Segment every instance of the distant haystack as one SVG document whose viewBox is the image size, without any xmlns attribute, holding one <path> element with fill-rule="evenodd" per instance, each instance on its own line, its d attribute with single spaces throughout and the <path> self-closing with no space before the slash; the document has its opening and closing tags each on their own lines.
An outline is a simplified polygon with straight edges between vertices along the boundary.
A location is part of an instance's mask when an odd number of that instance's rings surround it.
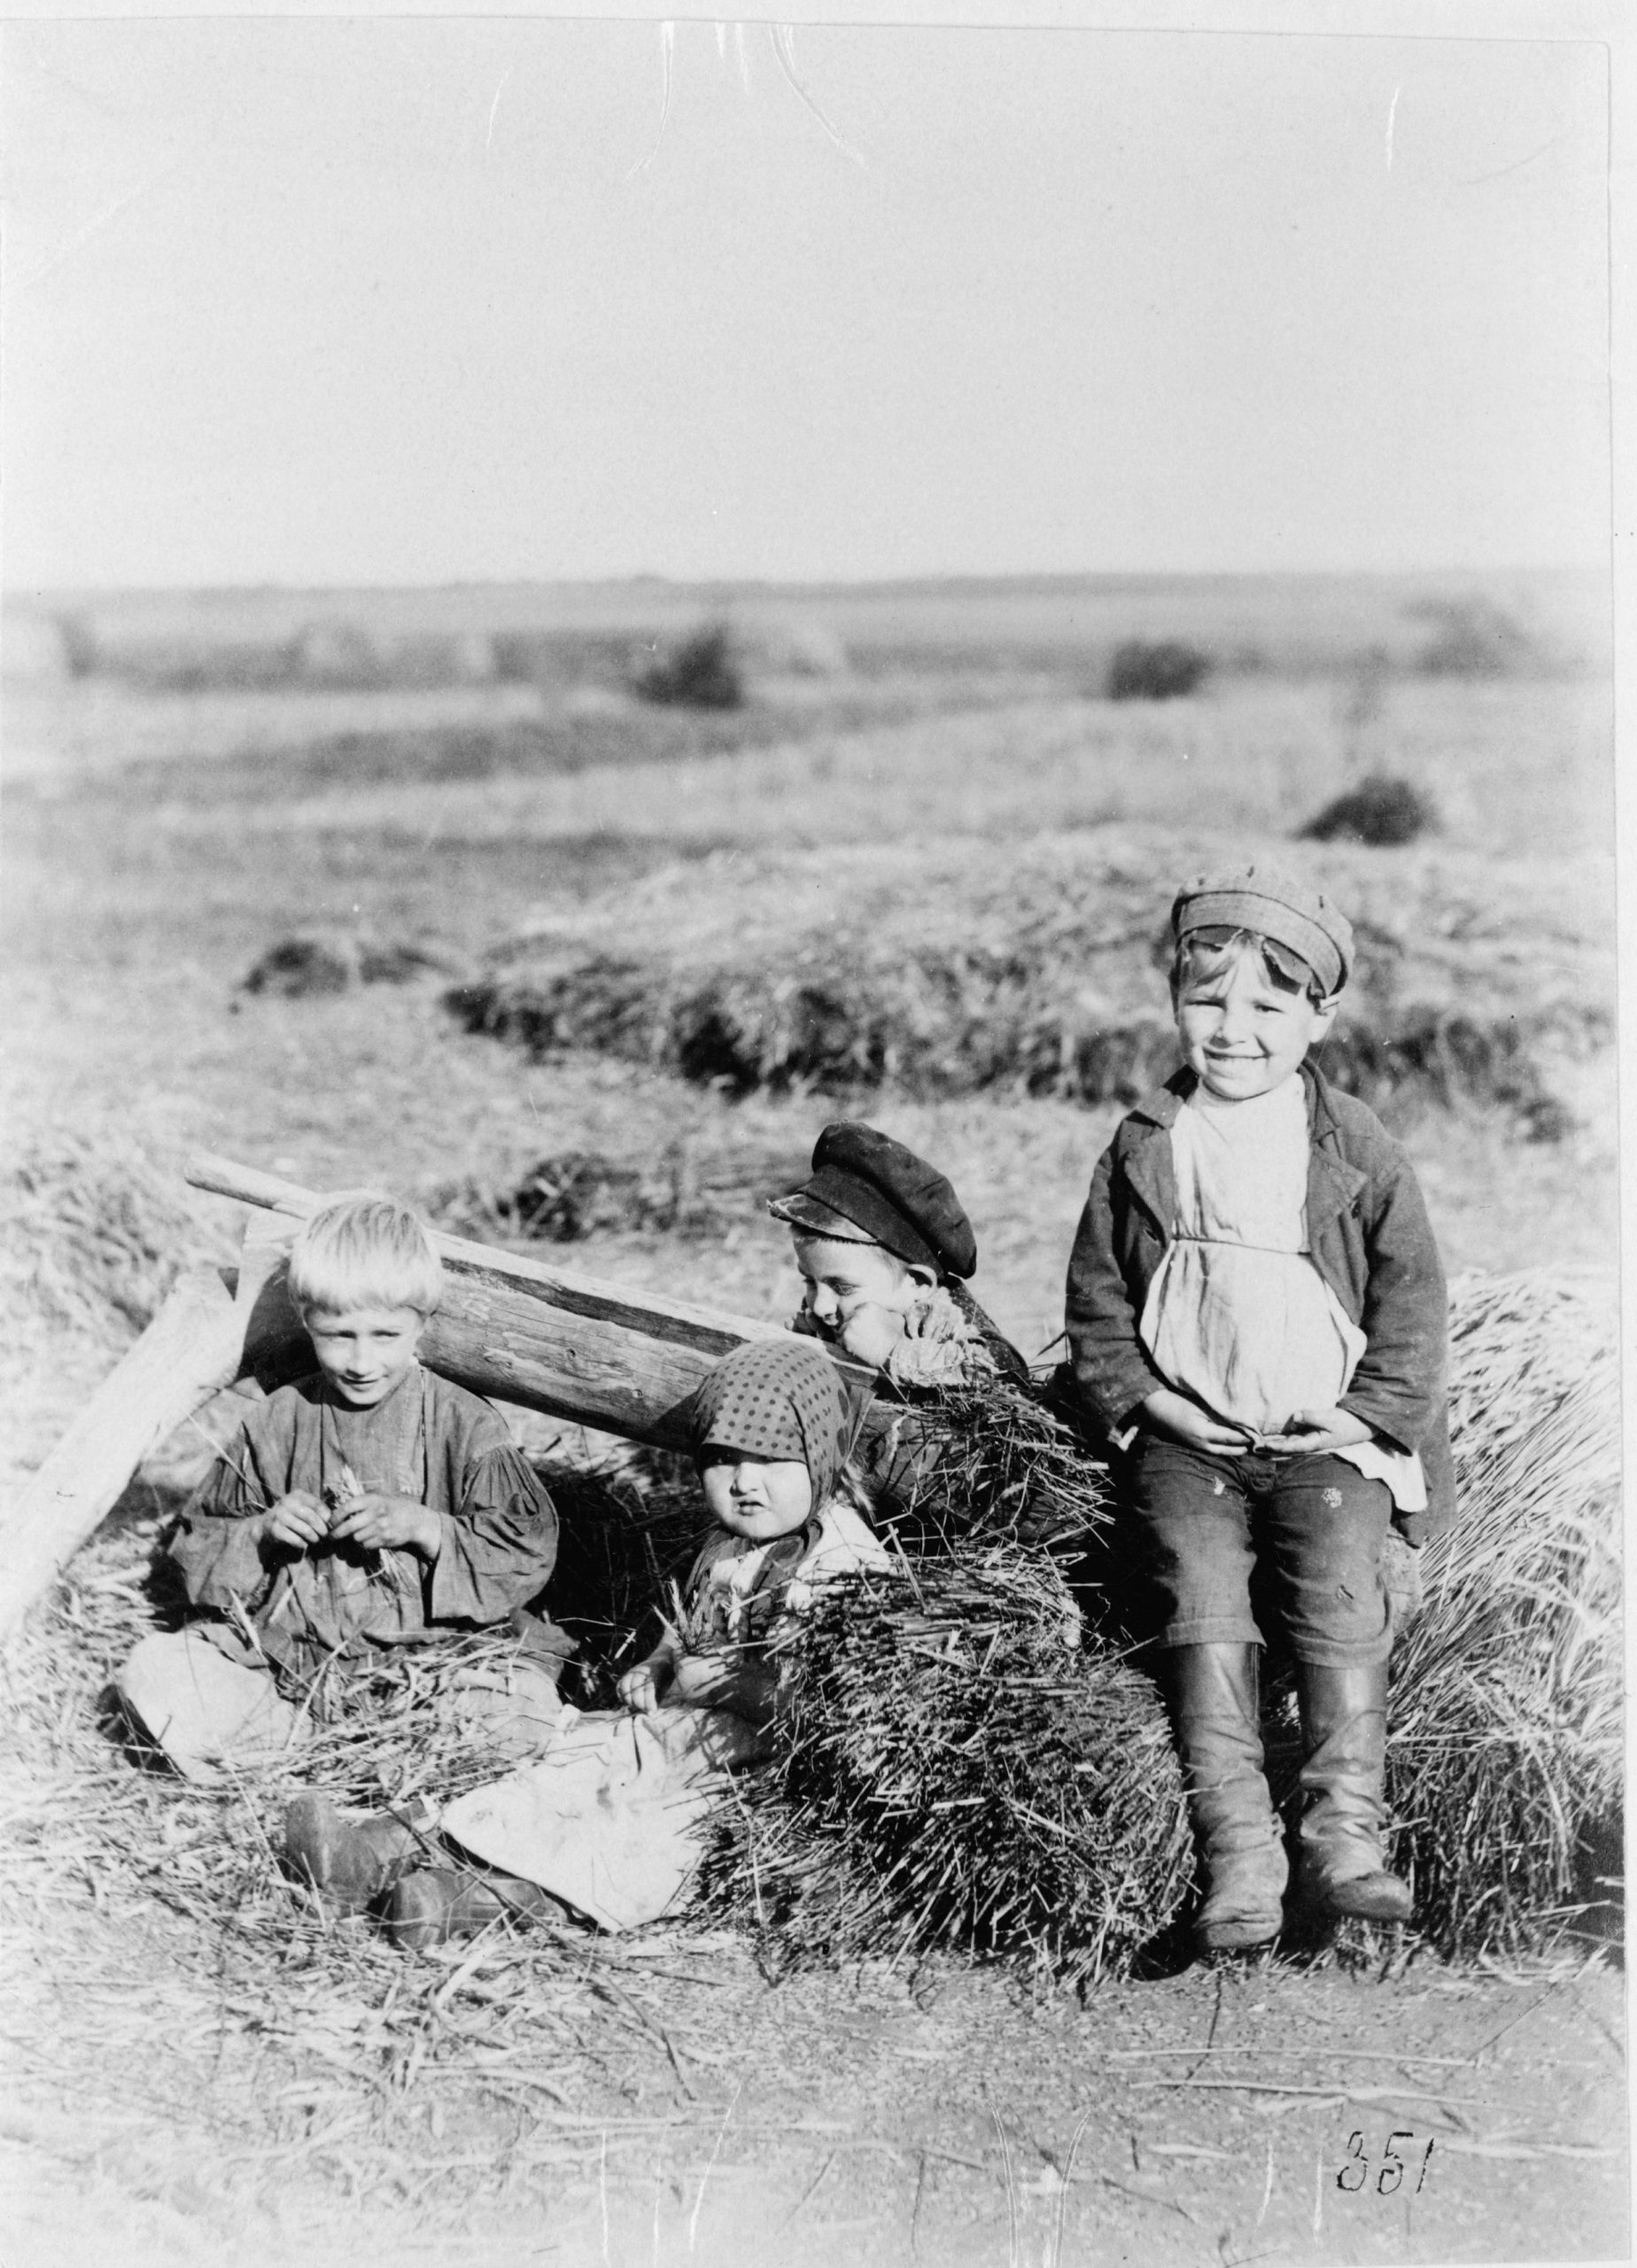
<svg viewBox="0 0 1637 2268">
<path fill-rule="evenodd" d="M 302 626 L 291 642 L 291 654 L 294 675 L 303 683 L 333 688 L 375 685 L 381 680 L 380 661 L 372 640 L 356 625 L 343 622 L 317 622 Z"/>
<path fill-rule="evenodd" d="M 0 668 L 8 680 L 39 682 L 59 682 L 74 674 L 70 642 L 63 624 L 58 618 L 8 608 L 0 622 Z"/>
</svg>

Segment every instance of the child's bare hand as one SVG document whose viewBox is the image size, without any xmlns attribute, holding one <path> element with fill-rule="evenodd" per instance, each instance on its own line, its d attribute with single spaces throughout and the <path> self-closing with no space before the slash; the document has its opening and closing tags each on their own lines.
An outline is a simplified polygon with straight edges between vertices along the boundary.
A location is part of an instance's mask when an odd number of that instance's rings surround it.
<svg viewBox="0 0 1637 2268">
<path fill-rule="evenodd" d="M 1292 1414 L 1280 1440 L 1306 1454 L 1318 1455 L 1360 1444 L 1371 1438 L 1370 1427 L 1353 1413 L 1336 1407 L 1303 1410 Z"/>
<path fill-rule="evenodd" d="M 1141 1407 L 1149 1423 L 1160 1433 L 1187 1446 L 1214 1455 L 1232 1456 L 1243 1454 L 1249 1445 L 1245 1432 L 1218 1418 L 1183 1394 L 1168 1388 L 1158 1388 L 1145 1398 Z"/>
<path fill-rule="evenodd" d="M 668 1682 L 668 1664 L 649 1658 L 636 1665 L 618 1679 L 617 1689 L 623 1705 L 634 1713 L 648 1714 L 659 1706 L 664 1685 Z"/>
<path fill-rule="evenodd" d="M 294 1551 L 304 1552 L 329 1532 L 330 1516 L 321 1502 L 307 1491 L 293 1491 L 282 1497 L 261 1516 L 264 1537 Z"/>
<path fill-rule="evenodd" d="M 442 1543 L 442 1524 L 438 1513 L 407 1497 L 369 1492 L 350 1502 L 336 1515 L 330 1532 L 337 1540 L 351 1542 L 362 1549 L 415 1549 L 429 1560 L 437 1557 Z"/>
</svg>

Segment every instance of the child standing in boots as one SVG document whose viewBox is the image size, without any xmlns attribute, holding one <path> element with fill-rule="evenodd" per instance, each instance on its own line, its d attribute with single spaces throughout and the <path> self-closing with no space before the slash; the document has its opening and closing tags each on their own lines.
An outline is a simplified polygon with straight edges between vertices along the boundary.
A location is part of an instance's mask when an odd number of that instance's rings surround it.
<svg viewBox="0 0 1637 2268">
<path fill-rule="evenodd" d="M 1290 876 L 1260 866 L 1191 881 L 1174 902 L 1171 993 L 1185 1067 L 1127 1115 L 1098 1167 L 1070 1259 L 1067 1310 L 1075 1388 L 1088 1414 L 1127 1451 L 1127 1494 L 1158 1601 L 1166 1686 L 1206 1878 L 1195 1941 L 1206 1951 L 1256 1947 L 1279 1933 L 1288 1866 L 1262 1765 L 1252 1575 L 1268 1566 L 1297 1666 L 1304 1754 L 1298 1895 L 1309 1910 L 1395 1922 L 1410 1917 L 1409 1888 L 1383 1864 L 1385 1713 L 1393 1619 L 1382 1563 L 1392 1527 L 1416 1546 L 1454 1511 L 1445 1404 L 1447 1326 L 1443 1274 L 1418 1186 L 1403 1153 L 1366 1107 L 1331 1088 L 1307 1057 L 1331 1028 L 1353 958 L 1351 925 L 1327 897 Z"/>
</svg>

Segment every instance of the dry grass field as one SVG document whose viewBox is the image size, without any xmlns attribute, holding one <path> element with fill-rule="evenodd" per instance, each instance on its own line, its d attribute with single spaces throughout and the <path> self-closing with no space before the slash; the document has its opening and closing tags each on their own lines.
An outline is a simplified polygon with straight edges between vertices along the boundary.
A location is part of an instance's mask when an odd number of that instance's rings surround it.
<svg viewBox="0 0 1637 2268">
<path fill-rule="evenodd" d="M 35 1464 L 185 1257 L 231 1250 L 230 1211 L 182 1187 L 179 1160 L 205 1146 L 318 1186 L 382 1183 L 455 1223 L 515 1234 L 515 1193 L 545 1161 L 592 1161 L 598 1204 L 556 1221 L 570 1266 L 763 1316 L 795 1307 L 795 1274 L 759 1198 L 841 1112 L 873 1116 L 947 1166 L 978 1227 L 981 1297 L 1030 1354 L 1054 1337 L 1075 1214 L 1123 1088 L 1164 1045 L 1155 944 L 1171 880 L 1208 860 L 1290 844 L 1360 914 L 1363 968 L 1350 1045 L 1416 1159 L 1453 1271 L 1546 1269 L 1612 1307 L 1615 1194 L 1610 721 L 1594 592 L 1520 579 L 1057 584 L 795 594 L 671 588 L 56 600 L 7 625 L 6 1015 L 12 1132 L 0 1249 L 6 1477 Z M 254 1803 L 198 1797 L 128 1770 L 94 1707 L 162 1497 L 207 1454 L 193 1435 L 171 1446 L 9 1661 L 3 2161 L 13 2194 L 6 2263 L 142 2259 L 709 2261 L 1212 2261 L 1610 2257 L 1625 2249 L 1619 1977 L 1584 1946 L 1507 1969 L 1414 1958 L 1183 1972 L 1056 1995 L 999 1966 L 782 1967 L 746 1936 L 677 1928 L 630 1946 L 508 1946 L 438 1964 L 273 1923 Z M 745 699 L 714 711 L 654 705 L 632 689 L 646 656 L 709 617 L 733 626 Z M 1408 781 L 1437 808 L 1437 829 L 1400 847 L 1290 842 L 1336 796 L 1380 773 Z M 1109 658 L 1131 638 L 1185 640 L 1214 665 L 1186 698 L 1109 700 Z M 252 967 L 292 936 L 330 954 L 334 990 L 243 989 Z M 1399 2131 L 1425 2178 L 1362 2196 L 1337 2175 Z M 361 982 L 369 947 L 425 954 L 403 983 Z M 216 1927 L 227 1852 L 244 1925 Z"/>
</svg>

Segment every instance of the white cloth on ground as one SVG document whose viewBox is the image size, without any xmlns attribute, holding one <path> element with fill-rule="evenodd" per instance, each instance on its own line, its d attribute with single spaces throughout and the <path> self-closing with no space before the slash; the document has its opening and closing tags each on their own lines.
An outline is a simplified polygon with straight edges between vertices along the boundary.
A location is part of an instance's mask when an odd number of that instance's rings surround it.
<svg viewBox="0 0 1637 2268">
<path fill-rule="evenodd" d="M 305 1715 L 280 1696 L 269 1668 L 232 1659 L 197 1625 L 172 1633 L 152 1633 L 138 1643 L 116 1674 L 113 1686 L 127 1713 L 183 1776 L 202 1786 L 230 1782 L 234 1768 L 256 1768 L 277 1759 L 304 1740 L 307 1728 Z"/>
</svg>

